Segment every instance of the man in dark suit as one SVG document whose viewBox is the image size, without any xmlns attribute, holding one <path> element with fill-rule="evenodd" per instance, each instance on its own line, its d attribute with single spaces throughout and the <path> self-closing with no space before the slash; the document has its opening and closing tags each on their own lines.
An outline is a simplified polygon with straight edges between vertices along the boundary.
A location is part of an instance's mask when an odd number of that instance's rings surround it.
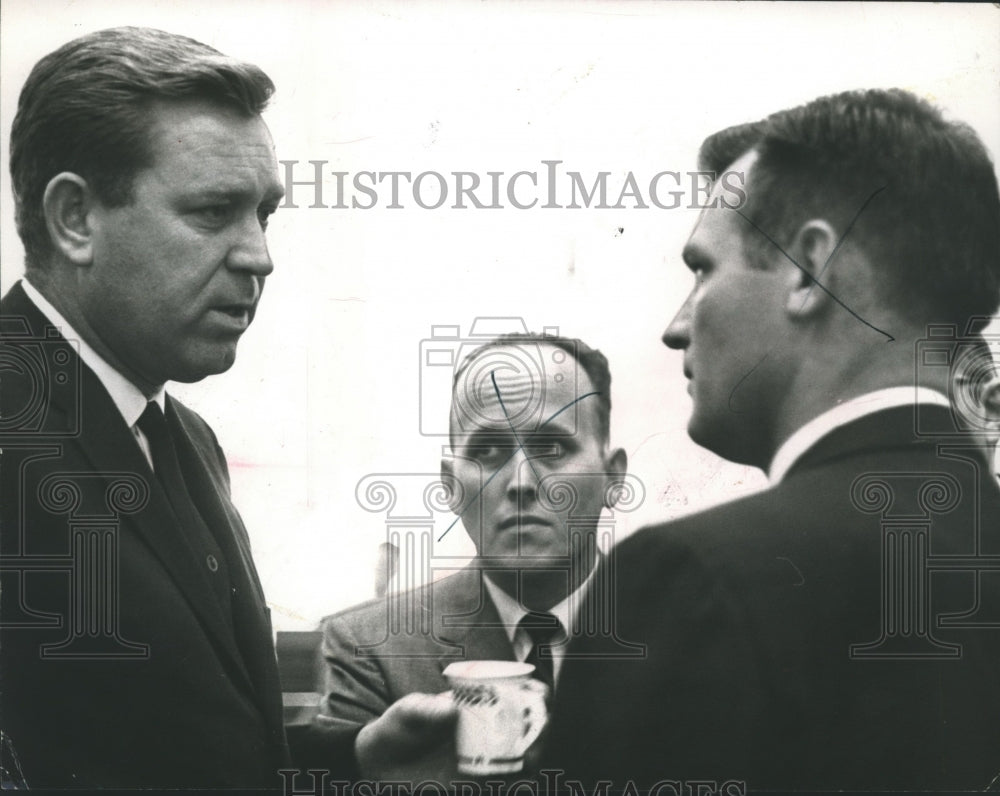
<svg viewBox="0 0 1000 796">
<path fill-rule="evenodd" d="M 717 189 L 682 252 L 697 284 L 662 339 L 683 353 L 693 407 L 688 429 L 693 440 L 728 459 L 767 469 L 772 487 L 761 493 L 670 523 L 642 530 L 622 543 L 608 559 L 621 584 L 616 625 L 620 635 L 649 645 L 643 662 L 572 661 L 562 676 L 546 758 L 563 779 L 664 793 L 755 790 L 985 789 L 1000 771 L 1000 571 L 1000 496 L 971 432 L 948 399 L 953 365 L 979 338 L 967 319 L 996 312 L 1000 279 L 1000 203 L 992 163 L 975 133 L 904 91 L 867 91 L 834 95 L 713 136 L 701 147 L 703 169 L 745 174 L 746 204 L 734 208 Z M 576 650 L 600 656 L 601 639 L 583 639 Z"/>
<path fill-rule="evenodd" d="M 327 687 L 319 721 L 346 729 L 367 728 L 358 735 L 357 752 L 362 772 L 371 777 L 416 779 L 402 764 L 430 747 L 425 732 L 433 739 L 448 735 L 449 699 L 428 698 L 449 688 L 441 671 L 458 660 L 520 660 L 535 664 L 537 677 L 553 688 L 558 682 L 568 639 L 588 627 L 600 627 L 607 584 L 592 577 L 599 558 L 598 525 L 603 509 L 614 507 L 627 464 L 625 451 L 609 447 L 611 377 L 606 358 L 577 339 L 522 334 L 500 337 L 471 352 L 455 372 L 450 419 L 451 451 L 441 464 L 443 482 L 449 486 L 449 504 L 473 540 L 478 556 L 469 567 L 414 592 L 393 594 L 334 615 L 323 621 Z M 370 731 L 402 709 L 414 723 L 413 743 L 388 758 L 371 755 L 367 742 Z M 412 631 L 389 633 L 390 624 L 414 620 Z M 446 765 L 432 772 L 441 779 L 450 776 Z M 443 759 L 452 751 L 448 739 Z"/>
<path fill-rule="evenodd" d="M 213 432 L 200 417 L 163 391 L 167 380 L 192 382 L 229 369 L 273 266 L 265 240 L 267 221 L 283 195 L 270 135 L 260 115 L 275 87 L 263 71 L 185 37 L 148 29 L 118 28 L 82 36 L 38 62 L 21 94 L 11 136 L 11 166 L 19 232 L 26 250 L 26 275 L 2 300 L 2 427 L 2 639 L 0 643 L 5 769 L 11 781 L 38 787 L 260 787 L 281 785 L 278 770 L 290 764 L 269 615 L 252 560 L 247 533 L 230 499 L 226 461 Z"/>
</svg>

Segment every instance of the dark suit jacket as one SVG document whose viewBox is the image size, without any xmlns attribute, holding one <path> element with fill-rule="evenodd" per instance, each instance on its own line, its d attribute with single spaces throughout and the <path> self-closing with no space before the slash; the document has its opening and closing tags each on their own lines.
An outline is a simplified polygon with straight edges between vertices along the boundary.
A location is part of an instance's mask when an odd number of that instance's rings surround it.
<svg viewBox="0 0 1000 796">
<path fill-rule="evenodd" d="M 544 763 L 569 779 L 649 786 L 661 780 L 745 781 L 749 789 L 984 789 L 1000 769 L 1000 570 L 976 572 L 974 557 L 1000 555 L 1000 493 L 975 450 L 946 450 L 914 436 L 914 412 L 909 408 L 870 415 L 833 432 L 808 451 L 777 487 L 693 516 L 640 531 L 617 547 L 608 562 L 622 586 L 616 607 L 616 625 L 623 636 L 649 645 L 645 661 L 573 661 L 563 672 Z M 946 426 L 948 410 L 930 407 L 920 422 Z M 576 650 L 600 655 L 600 640 L 582 639 Z"/>
<path fill-rule="evenodd" d="M 167 415 L 179 428 L 178 455 L 195 501 L 225 556 L 233 591 L 231 611 L 213 594 L 207 560 L 196 555 L 186 543 L 159 484 L 104 387 L 63 338 L 54 332 L 18 285 L 3 299 L 2 425 L 2 575 L 2 727 L 12 741 L 30 787 L 280 786 L 276 770 L 289 762 L 269 615 L 253 564 L 246 531 L 230 500 L 227 465 L 210 427 L 178 401 L 168 398 Z"/>
</svg>

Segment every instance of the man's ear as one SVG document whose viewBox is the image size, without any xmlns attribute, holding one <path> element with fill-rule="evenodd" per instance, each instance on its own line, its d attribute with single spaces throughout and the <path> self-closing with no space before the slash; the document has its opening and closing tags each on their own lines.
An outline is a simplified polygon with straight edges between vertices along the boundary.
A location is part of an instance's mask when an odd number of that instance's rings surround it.
<svg viewBox="0 0 1000 796">
<path fill-rule="evenodd" d="M 794 262 L 791 275 L 792 284 L 787 296 L 786 311 L 794 318 L 806 318 L 822 310 L 830 301 L 829 287 L 835 263 L 838 241 L 836 230 L 826 220 L 814 219 L 806 222 L 800 227 L 789 248 Z"/>
<path fill-rule="evenodd" d="M 616 448 L 610 455 L 607 460 L 608 487 L 605 491 L 605 506 L 610 509 L 616 504 L 619 490 L 612 488 L 612 484 L 623 479 L 627 471 L 628 463 L 627 454 L 623 448 Z"/>
<path fill-rule="evenodd" d="M 63 172 L 50 179 L 43 196 L 43 210 L 49 235 L 53 246 L 65 259 L 78 266 L 87 266 L 93 261 L 93 246 L 90 211 L 96 201 L 86 180 L 73 172 Z"/>
<path fill-rule="evenodd" d="M 459 515 L 463 498 L 460 483 L 455 475 L 454 468 L 454 460 L 442 457 L 440 464 L 440 469 L 441 479 L 447 490 L 447 504 L 449 508 L 454 514 Z"/>
</svg>

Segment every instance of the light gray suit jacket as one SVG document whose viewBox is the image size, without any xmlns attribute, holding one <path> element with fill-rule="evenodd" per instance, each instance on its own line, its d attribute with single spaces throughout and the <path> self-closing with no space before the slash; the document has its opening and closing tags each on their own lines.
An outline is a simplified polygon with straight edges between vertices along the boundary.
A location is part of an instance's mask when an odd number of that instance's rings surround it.
<svg viewBox="0 0 1000 796">
<path fill-rule="evenodd" d="M 341 725 L 343 729 L 359 728 L 382 714 L 389 706 L 403 696 L 412 692 L 438 693 L 449 689 L 442 672 L 449 663 L 464 660 L 514 660 L 514 653 L 502 622 L 484 584 L 482 570 L 471 566 L 426 587 L 369 601 L 324 619 L 322 653 L 325 664 L 321 713 L 324 725 Z"/>
</svg>

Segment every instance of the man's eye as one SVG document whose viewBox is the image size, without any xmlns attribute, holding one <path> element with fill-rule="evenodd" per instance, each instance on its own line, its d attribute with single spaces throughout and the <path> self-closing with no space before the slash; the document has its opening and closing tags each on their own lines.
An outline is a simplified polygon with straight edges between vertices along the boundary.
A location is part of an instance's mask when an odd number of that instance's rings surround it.
<svg viewBox="0 0 1000 796">
<path fill-rule="evenodd" d="M 268 226 L 270 216 L 275 212 L 276 208 L 272 207 L 262 207 L 258 209 L 257 216 L 262 230 L 266 230 Z"/>
<path fill-rule="evenodd" d="M 540 440 L 531 442 L 527 447 L 530 454 L 535 456 L 560 457 L 565 454 L 566 448 L 563 442 L 559 440 Z"/>
<path fill-rule="evenodd" d="M 229 218 L 231 210 L 229 205 L 210 205 L 196 209 L 195 213 L 202 222 L 212 226 L 222 226 Z"/>
<path fill-rule="evenodd" d="M 500 454 L 501 450 L 499 446 L 494 444 L 479 444 L 469 448 L 468 453 L 475 459 L 482 461 L 494 461 Z"/>
</svg>

